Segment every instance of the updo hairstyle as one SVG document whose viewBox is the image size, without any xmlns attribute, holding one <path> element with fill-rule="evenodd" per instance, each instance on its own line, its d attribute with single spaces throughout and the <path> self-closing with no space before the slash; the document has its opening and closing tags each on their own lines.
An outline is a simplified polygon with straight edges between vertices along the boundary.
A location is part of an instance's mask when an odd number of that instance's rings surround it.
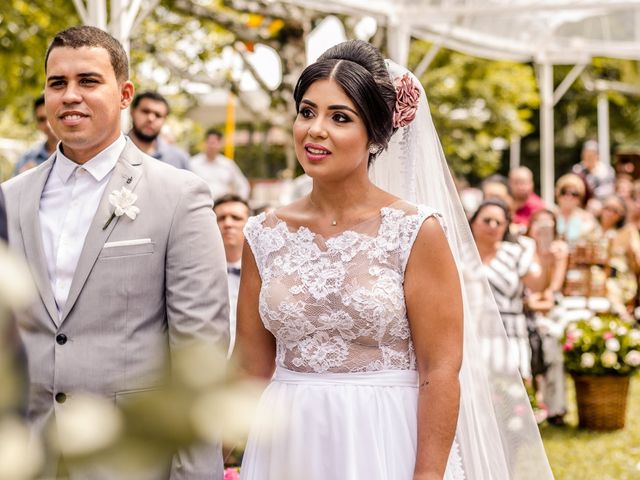
<svg viewBox="0 0 640 480">
<path fill-rule="evenodd" d="M 380 152 L 386 148 L 392 135 L 396 130 L 393 126 L 393 113 L 396 100 L 396 91 L 388 72 L 384 59 L 378 50 L 369 43 L 359 40 L 351 40 L 339 44 L 329 49 L 303 71 L 294 90 L 294 97 L 297 112 L 301 101 L 308 88 L 318 80 L 333 79 L 344 91 L 354 104 L 364 122 L 370 143 L 379 146 L 378 153 L 369 153 L 369 165 Z"/>
</svg>

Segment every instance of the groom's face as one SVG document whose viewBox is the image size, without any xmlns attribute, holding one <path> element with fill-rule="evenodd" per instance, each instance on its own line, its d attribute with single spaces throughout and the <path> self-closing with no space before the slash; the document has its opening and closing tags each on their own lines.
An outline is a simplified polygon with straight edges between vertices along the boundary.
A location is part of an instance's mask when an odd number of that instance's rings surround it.
<svg viewBox="0 0 640 480">
<path fill-rule="evenodd" d="M 57 47 L 52 50 L 47 61 L 46 70 L 45 104 L 48 120 L 53 130 L 62 142 L 65 155 L 78 163 L 84 163 L 113 143 L 120 134 L 120 112 L 129 105 L 133 94 L 133 86 L 130 81 L 119 82 L 116 78 L 109 54 L 104 48 L 98 47 Z"/>
</svg>

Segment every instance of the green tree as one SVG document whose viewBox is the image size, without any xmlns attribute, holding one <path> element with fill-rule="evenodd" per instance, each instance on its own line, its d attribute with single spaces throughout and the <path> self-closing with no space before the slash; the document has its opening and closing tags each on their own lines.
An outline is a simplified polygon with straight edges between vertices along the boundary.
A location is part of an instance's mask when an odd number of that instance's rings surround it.
<svg viewBox="0 0 640 480">
<path fill-rule="evenodd" d="M 502 139 L 507 142 L 515 135 L 523 137 L 535 129 L 531 121 L 534 109 L 540 104 L 534 72 L 530 65 L 510 62 L 486 60 L 447 50 L 441 50 L 425 73 L 420 78 L 426 90 L 434 122 L 439 134 L 447 160 L 456 174 L 474 177 L 483 177 L 497 170 L 501 164 L 502 153 L 495 146 L 495 139 Z M 415 67 L 432 45 L 416 39 L 412 44 L 410 55 L 410 68 Z"/>
<path fill-rule="evenodd" d="M 0 3 L 0 72 L 0 108 L 1 116 L 8 120 L 0 119 L 0 136 L 10 133 L 14 137 L 26 137 L 34 130 L 31 123 L 32 100 L 42 92 L 44 84 L 44 57 L 48 43 L 56 32 L 62 29 L 80 23 L 71 0 L 7 0 Z"/>
</svg>

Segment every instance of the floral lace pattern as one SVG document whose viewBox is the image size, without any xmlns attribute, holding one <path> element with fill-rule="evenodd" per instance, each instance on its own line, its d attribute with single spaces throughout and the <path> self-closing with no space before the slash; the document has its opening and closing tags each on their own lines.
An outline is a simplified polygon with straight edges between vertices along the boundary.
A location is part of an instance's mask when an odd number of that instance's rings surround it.
<svg viewBox="0 0 640 480">
<path fill-rule="evenodd" d="M 245 228 L 245 235 L 255 257 L 262 281 L 258 308 L 264 325 L 276 337 L 276 361 L 279 366 L 301 372 L 357 372 L 399 369 L 416 369 L 415 358 L 407 316 L 403 290 L 404 273 L 411 249 L 421 225 L 427 217 L 434 216 L 442 223 L 442 218 L 433 209 L 400 201 L 380 210 L 380 215 L 327 239 L 305 227 L 293 229 L 272 213 L 251 218 Z"/>
</svg>

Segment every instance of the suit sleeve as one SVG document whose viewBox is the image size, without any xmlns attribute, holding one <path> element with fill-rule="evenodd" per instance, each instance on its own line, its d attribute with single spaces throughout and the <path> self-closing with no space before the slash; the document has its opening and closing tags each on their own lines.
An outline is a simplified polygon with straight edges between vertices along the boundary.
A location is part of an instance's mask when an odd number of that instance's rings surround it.
<svg viewBox="0 0 640 480">
<path fill-rule="evenodd" d="M 186 186 L 175 211 L 169 236 L 166 257 L 166 303 L 170 345 L 172 349 L 198 340 L 216 343 L 224 352 L 228 348 L 229 334 L 229 314 L 226 263 L 224 249 L 221 237 L 212 208 L 212 201 L 209 189 L 202 180 L 192 177 Z"/>
<path fill-rule="evenodd" d="M 194 176 L 187 185 L 174 213 L 166 255 L 166 304 L 170 347 L 172 351 L 198 341 L 216 343 L 225 354 L 229 344 L 229 314 L 226 263 L 222 240 L 213 211 L 210 190 L 204 182 Z M 171 467 L 170 480 L 223 480 L 223 462 L 220 446 L 215 444 L 199 444 L 180 451 L 173 456 Z"/>
</svg>

